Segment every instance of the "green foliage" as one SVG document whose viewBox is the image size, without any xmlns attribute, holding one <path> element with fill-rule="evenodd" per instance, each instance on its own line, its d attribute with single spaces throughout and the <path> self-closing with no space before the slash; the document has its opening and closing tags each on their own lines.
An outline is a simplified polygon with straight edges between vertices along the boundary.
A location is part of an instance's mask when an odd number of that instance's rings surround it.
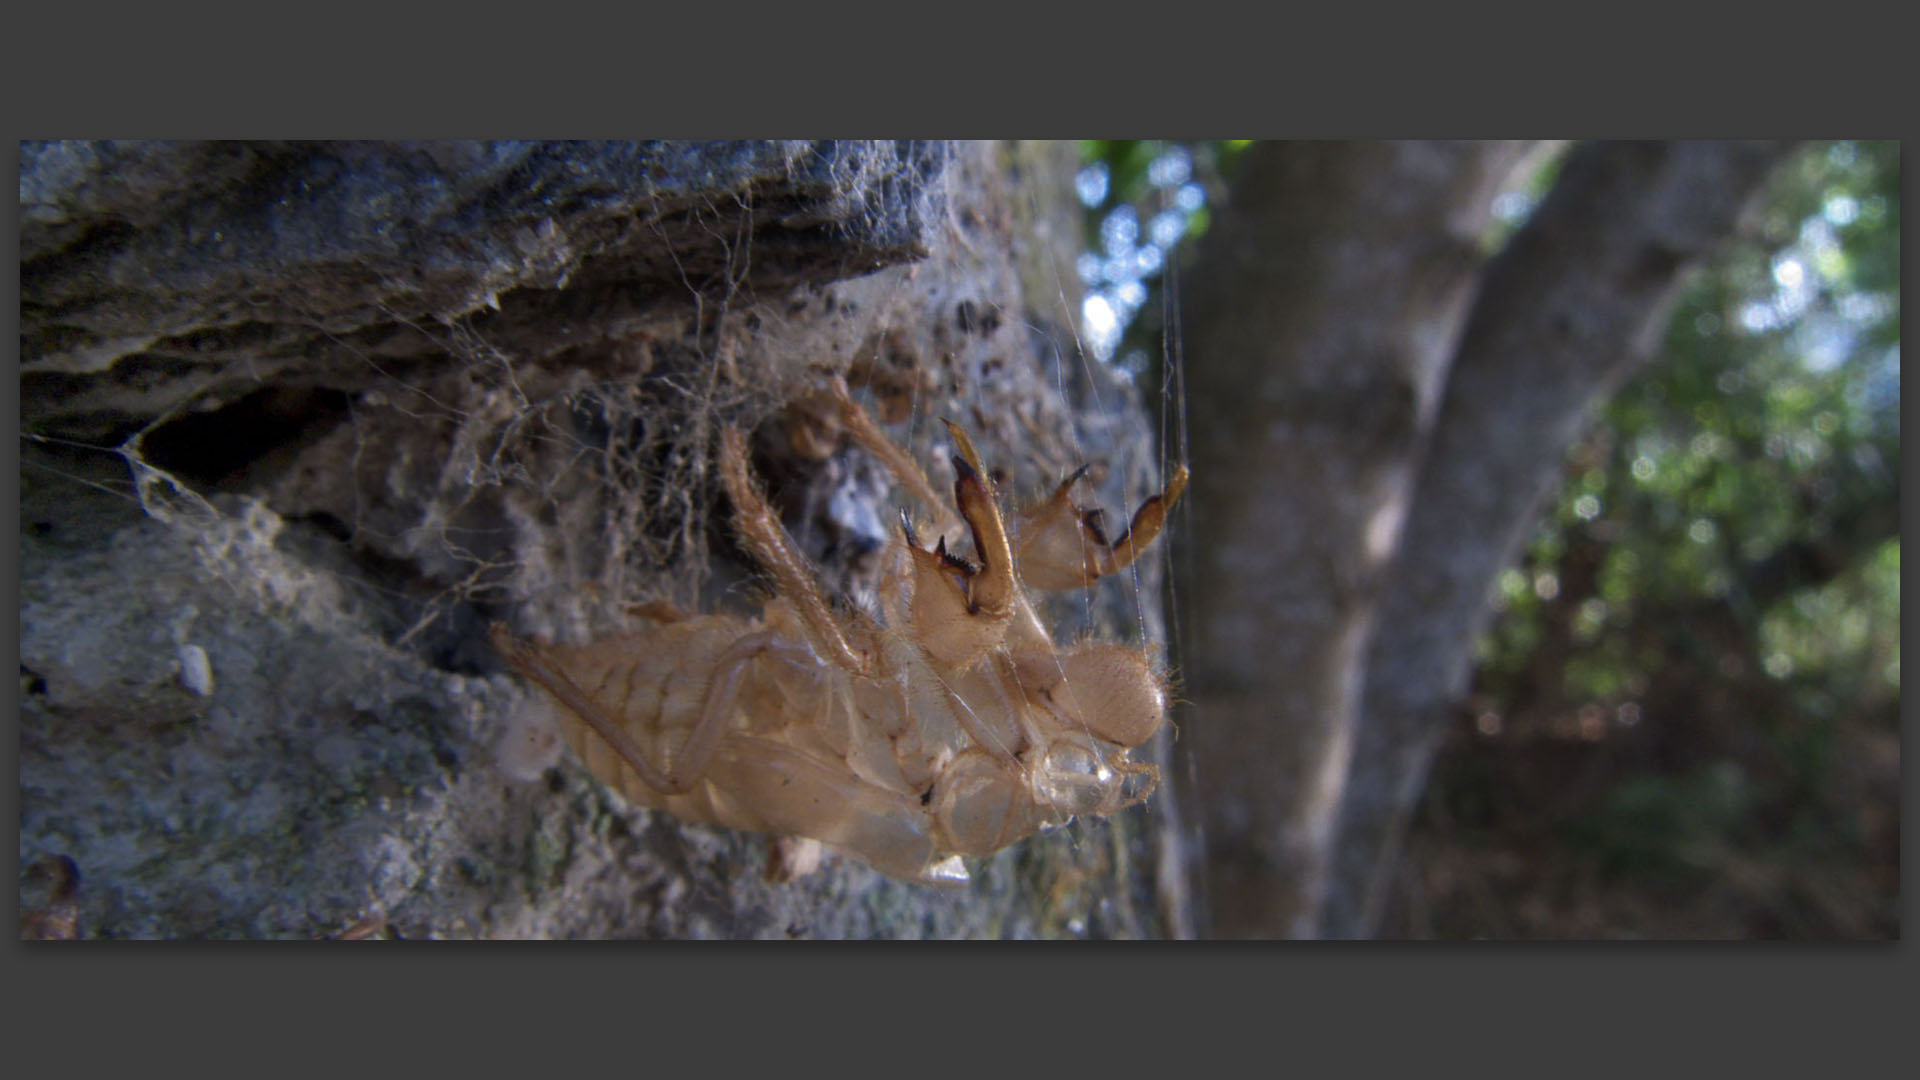
<svg viewBox="0 0 1920 1080">
<path fill-rule="evenodd" d="M 1890 147 L 1841 145 L 1849 150 L 1810 152 L 1796 162 L 1759 242 L 1741 245 L 1693 287 L 1672 320 L 1664 358 L 1610 402 L 1594 435 L 1574 455 L 1571 480 L 1530 551 L 1530 563 L 1550 578 L 1570 542 L 1597 541 L 1608 546 L 1598 596 L 1614 625 L 1635 619 L 1641 606 L 1672 607 L 1690 601 L 1725 601 L 1753 621 L 1811 580 L 1785 575 L 1798 549 L 1863 559 L 1876 545 L 1850 551 L 1865 531 L 1890 540 L 1897 566 L 1898 422 L 1897 166 Z M 1885 207 L 1836 228 L 1817 212 L 1844 197 Z M 1515 630 L 1539 605 L 1513 592 L 1514 611 L 1502 631 Z"/>
<path fill-rule="evenodd" d="M 1889 730 L 1896 720 L 1899 689 L 1899 169 L 1896 143 L 1835 143 L 1810 146 L 1783 171 L 1753 235 L 1738 242 L 1691 286 L 1674 313 L 1660 360 L 1622 389 L 1569 459 L 1567 484 L 1519 566 L 1502 575 L 1495 603 L 1504 610 L 1479 649 L 1478 707 L 1506 716 L 1508 729 L 1587 707 L 1636 718 L 1638 731 L 1611 722 L 1606 737 L 1637 748 L 1645 771 L 1627 772 L 1593 808 L 1567 818 L 1562 834 L 1620 874 L 1708 865 L 1710 852 L 1782 853 L 1855 844 L 1861 838 L 1835 806 L 1861 794 L 1836 790 L 1835 745 L 1855 729 Z"/>
<path fill-rule="evenodd" d="M 1594 851 L 1605 871 L 1615 874 L 1643 874 L 1663 880 L 1682 880 L 1719 869 L 1728 835 L 1738 829 L 1756 805 L 1756 794 L 1742 766 L 1724 758 L 1698 770 L 1677 775 L 1647 774 L 1629 777 L 1614 787 L 1595 811 L 1572 819 L 1563 831 L 1572 847 Z"/>
</svg>

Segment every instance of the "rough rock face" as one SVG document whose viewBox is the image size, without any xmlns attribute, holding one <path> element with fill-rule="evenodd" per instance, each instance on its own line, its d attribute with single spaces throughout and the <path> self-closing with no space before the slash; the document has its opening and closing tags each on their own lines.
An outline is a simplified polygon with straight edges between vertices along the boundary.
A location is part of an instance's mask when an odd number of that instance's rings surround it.
<svg viewBox="0 0 1920 1080">
<path fill-rule="evenodd" d="M 70 423 L 99 412 L 149 416 L 228 385 L 257 386 L 297 367 L 302 384 L 373 381 L 336 342 L 396 361 L 433 353 L 431 338 L 400 332 L 410 323 L 503 309 L 487 328 L 496 345 L 512 340 L 518 359 L 535 360 L 584 344 L 554 322 L 591 320 L 615 337 L 627 328 L 608 308 L 639 312 L 733 283 L 769 290 L 863 273 L 926 254 L 944 204 L 938 185 L 949 151 L 944 145 L 753 142 L 586 144 L 525 142 L 412 144 L 24 143 L 21 164 L 22 352 L 27 420 Z M 330 354 L 332 370 L 314 370 L 316 354 Z"/>
<path fill-rule="evenodd" d="M 633 810 L 518 724 L 529 695 L 484 643 L 489 620 L 563 640 L 611 630 L 640 601 L 743 609 L 750 571 L 731 543 L 711 467 L 713 435 L 726 420 L 757 428 L 758 465 L 791 528 L 837 588 L 861 588 L 892 505 L 880 468 L 860 450 L 797 438 L 792 406 L 829 370 L 847 374 L 904 443 L 932 462 L 942 414 L 966 424 L 1009 492 L 1031 497 L 1088 460 L 1110 511 L 1129 509 L 1161 479 L 1136 397 L 1077 359 L 1056 305 L 1077 240 L 1056 153 L 979 144 L 753 142 L 610 144 L 51 143 L 22 146 L 22 907 L 31 915 L 60 856 L 79 871 L 74 917 L 37 920 L 89 936 L 321 936 L 381 922 L 403 936 L 1136 936 L 1167 932 L 1154 861 L 1174 846 L 1166 799 L 1110 822 L 1077 824 L 981 862 L 962 891 L 901 885 L 835 856 L 795 883 L 767 882 L 767 840 Z M 1158 632 L 1152 567 L 1142 578 L 1054 605 L 1065 631 Z"/>
</svg>

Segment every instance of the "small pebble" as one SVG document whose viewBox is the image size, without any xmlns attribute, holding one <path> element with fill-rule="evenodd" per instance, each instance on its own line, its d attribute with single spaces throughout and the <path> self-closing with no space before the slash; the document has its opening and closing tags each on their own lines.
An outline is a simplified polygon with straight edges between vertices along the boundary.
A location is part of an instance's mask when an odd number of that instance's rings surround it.
<svg viewBox="0 0 1920 1080">
<path fill-rule="evenodd" d="M 201 696 L 211 696 L 214 685 L 210 662 L 204 648 L 193 644 L 185 644 L 178 648 L 177 655 L 180 671 L 180 682 L 188 689 Z"/>
</svg>

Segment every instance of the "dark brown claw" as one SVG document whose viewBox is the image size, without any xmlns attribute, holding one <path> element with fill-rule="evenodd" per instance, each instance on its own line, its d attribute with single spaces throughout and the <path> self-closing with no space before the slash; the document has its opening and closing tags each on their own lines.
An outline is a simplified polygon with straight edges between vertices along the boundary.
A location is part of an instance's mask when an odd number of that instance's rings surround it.
<svg viewBox="0 0 1920 1080">
<path fill-rule="evenodd" d="M 977 453 L 964 431 L 949 421 L 944 421 L 961 452 L 952 459 L 956 473 L 955 496 L 958 507 L 972 534 L 976 557 L 982 566 L 968 578 L 968 599 L 970 613 L 1000 616 L 1010 610 L 1015 587 L 1012 552 L 1005 524 Z"/>
<path fill-rule="evenodd" d="M 1130 566 L 1163 529 L 1167 514 L 1183 494 L 1189 475 L 1185 466 L 1177 466 L 1164 491 L 1146 499 L 1135 513 L 1126 530 L 1115 540 L 1107 540 L 1101 510 L 1081 510 L 1071 499 L 1071 488 L 1087 471 L 1084 466 L 1066 479 L 1048 500 L 1021 513 L 1015 520 L 1021 577 L 1028 587 L 1056 591 L 1083 587 Z"/>
</svg>

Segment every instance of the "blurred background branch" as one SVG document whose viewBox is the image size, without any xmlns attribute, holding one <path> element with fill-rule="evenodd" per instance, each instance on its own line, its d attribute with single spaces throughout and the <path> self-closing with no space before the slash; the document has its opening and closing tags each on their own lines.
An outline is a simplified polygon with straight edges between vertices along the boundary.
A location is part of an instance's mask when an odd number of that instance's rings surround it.
<svg viewBox="0 0 1920 1080">
<path fill-rule="evenodd" d="M 1898 468 L 1898 145 L 1875 143 L 1281 143 L 1090 143 L 1080 186 L 1097 240 L 1082 263 L 1089 342 L 1192 423 L 1193 526 L 1174 592 L 1196 818 L 1203 822 L 1211 932 L 1225 936 L 1897 936 Z M 1181 232 L 1202 234 L 1181 256 L 1169 255 Z M 1183 267 L 1165 290 L 1162 264 Z"/>
</svg>

